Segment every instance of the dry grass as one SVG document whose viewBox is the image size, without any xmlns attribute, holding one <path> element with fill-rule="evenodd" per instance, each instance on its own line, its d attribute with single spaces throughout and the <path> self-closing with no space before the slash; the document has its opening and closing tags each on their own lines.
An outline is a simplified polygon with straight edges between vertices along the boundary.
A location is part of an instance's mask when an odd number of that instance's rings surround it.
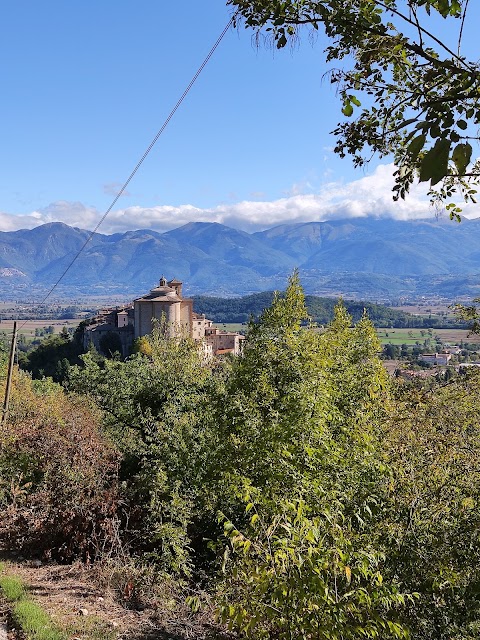
<svg viewBox="0 0 480 640">
<path fill-rule="evenodd" d="M 185 592 L 170 580 L 157 574 L 149 576 L 133 565 L 111 562 L 88 567 L 80 563 L 69 565 L 46 564 L 36 567 L 33 562 L 7 560 L 4 564 L 4 575 L 13 576 L 24 585 L 28 585 L 28 595 L 46 614 L 68 639 L 75 638 L 79 640 L 174 640 L 227 639 L 213 624 L 213 611 L 208 605 L 208 599 L 203 599 L 205 606 L 201 612 L 193 613 L 185 603 Z M 130 591 L 129 583 L 133 583 L 133 591 Z M 87 611 L 83 616 L 81 610 Z"/>
</svg>

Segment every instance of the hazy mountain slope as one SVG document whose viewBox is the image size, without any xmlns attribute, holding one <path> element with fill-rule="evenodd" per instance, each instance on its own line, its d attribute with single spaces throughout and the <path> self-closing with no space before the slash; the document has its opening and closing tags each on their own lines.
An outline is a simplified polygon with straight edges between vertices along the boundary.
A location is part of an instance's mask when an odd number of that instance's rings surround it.
<svg viewBox="0 0 480 640">
<path fill-rule="evenodd" d="M 420 221 L 401 221 L 364 218 L 341 221 L 288 224 L 251 234 L 214 223 L 191 223 L 163 234 L 146 229 L 111 235 L 95 234 L 61 283 L 66 295 L 87 294 L 93 290 L 138 295 L 153 287 L 161 275 L 183 279 L 186 294 L 206 293 L 224 295 L 238 295 L 283 288 L 293 268 L 298 266 L 306 292 L 327 295 L 340 294 L 378 299 L 427 292 L 448 292 L 449 296 L 476 291 L 476 273 L 480 282 L 480 220 L 465 220 L 460 224 L 432 219 Z M 18 277 L 12 277 L 10 269 L 23 273 L 22 296 L 29 281 L 34 292 L 50 286 L 60 277 L 89 237 L 89 232 L 59 223 L 51 223 L 34 229 L 0 233 L 0 292 L 3 297 L 20 285 Z"/>
<path fill-rule="evenodd" d="M 296 264 L 295 259 L 284 252 L 271 248 L 254 235 L 216 223 L 190 223 L 181 227 L 165 233 L 164 236 L 175 240 L 185 246 L 194 247 L 203 251 L 206 255 L 230 265 L 252 268 L 258 273 L 264 276 L 273 275 L 281 271 L 293 269 Z"/>
<path fill-rule="evenodd" d="M 30 230 L 21 230 L 13 232 L 0 232 L 0 266 L 9 266 L 20 270 L 30 276 L 52 262 L 67 255 L 74 255 L 80 248 L 88 237 L 90 232 L 70 227 L 62 223 L 49 223 Z M 99 239 L 103 237 L 97 234 L 92 241 L 93 245 Z"/>
<path fill-rule="evenodd" d="M 464 221 L 460 225 L 447 221 L 438 222 L 434 219 L 419 221 L 375 220 L 368 217 L 356 220 L 306 223 L 295 225 L 285 225 L 254 234 L 257 238 L 262 240 L 270 246 L 283 251 L 296 258 L 301 268 L 324 271 L 357 272 L 398 275 L 423 275 L 478 272 L 479 268 L 480 228 L 478 221 Z"/>
</svg>

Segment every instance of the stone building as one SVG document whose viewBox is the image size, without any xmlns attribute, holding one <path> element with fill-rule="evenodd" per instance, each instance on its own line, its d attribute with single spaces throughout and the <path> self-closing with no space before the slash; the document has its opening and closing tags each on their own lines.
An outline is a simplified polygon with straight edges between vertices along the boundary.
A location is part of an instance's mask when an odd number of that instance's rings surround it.
<svg viewBox="0 0 480 640">
<path fill-rule="evenodd" d="M 164 318 L 167 325 L 167 332 L 169 336 L 193 335 L 193 300 L 182 298 L 182 282 L 174 279 L 168 282 L 162 276 L 158 286 L 153 289 L 146 295 L 134 300 L 134 318 L 135 338 L 150 334 L 154 327 L 155 321 L 160 322 Z"/>
<path fill-rule="evenodd" d="M 122 308 L 108 309 L 103 310 L 91 320 L 89 325 L 85 329 L 83 335 L 83 345 L 86 350 L 92 344 L 99 352 L 109 355 L 108 351 L 112 350 L 119 351 L 123 358 L 130 354 L 133 346 L 134 332 L 134 321 L 133 308 L 129 307 Z"/>
<path fill-rule="evenodd" d="M 240 355 L 245 337 L 239 333 L 220 330 L 216 327 L 212 326 L 206 329 L 204 341 L 212 346 L 212 353 L 217 356 L 224 355 L 229 353 L 236 356 Z"/>
<path fill-rule="evenodd" d="M 210 330 L 213 326 L 213 322 L 205 317 L 205 314 L 198 314 L 194 312 L 192 315 L 192 338 L 196 341 L 202 340 L 205 336 L 208 330 Z"/>
<path fill-rule="evenodd" d="M 206 359 L 227 354 L 239 355 L 244 337 L 237 333 L 219 330 L 204 314 L 193 313 L 193 300 L 182 297 L 182 282 L 175 279 L 168 281 L 163 276 L 158 285 L 147 294 L 134 300 L 133 305 L 126 307 L 103 310 L 84 330 L 84 348 L 93 344 L 97 350 L 108 355 L 104 346 L 108 344 L 117 344 L 123 358 L 131 353 L 134 339 L 150 334 L 157 323 L 166 322 L 167 336 L 189 336 L 199 344 Z"/>
<path fill-rule="evenodd" d="M 423 354 L 419 356 L 419 360 L 420 360 L 428 364 L 439 365 L 447 366 L 452 357 L 452 355 L 448 353 L 435 353 L 433 354 Z"/>
</svg>

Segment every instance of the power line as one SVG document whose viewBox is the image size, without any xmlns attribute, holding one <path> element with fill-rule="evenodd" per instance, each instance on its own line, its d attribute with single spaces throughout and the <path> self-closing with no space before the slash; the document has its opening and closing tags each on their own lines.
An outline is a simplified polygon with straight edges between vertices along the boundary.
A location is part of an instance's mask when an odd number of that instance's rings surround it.
<svg viewBox="0 0 480 640">
<path fill-rule="evenodd" d="M 108 208 L 75 255 L 51 288 L 44 297 L 38 304 L 44 304 L 52 294 L 80 256 L 124 192 L 135 175 L 164 131 L 205 67 L 218 47 L 234 21 L 236 14 L 234 14 L 228 22 L 207 55 L 173 108 L 151 142 L 115 197 Z M 26 324 L 26 320 L 20 326 L 18 331 Z"/>
<path fill-rule="evenodd" d="M 234 14 L 226 25 L 193 77 L 181 96 L 171 111 L 161 127 L 151 142 L 108 208 L 76 254 L 57 280 L 39 304 L 43 304 L 51 295 L 63 279 L 84 250 L 126 189 L 156 143 L 168 125 L 170 121 L 182 103 L 203 70 L 220 44 L 225 35 L 234 21 L 236 13 Z"/>
</svg>

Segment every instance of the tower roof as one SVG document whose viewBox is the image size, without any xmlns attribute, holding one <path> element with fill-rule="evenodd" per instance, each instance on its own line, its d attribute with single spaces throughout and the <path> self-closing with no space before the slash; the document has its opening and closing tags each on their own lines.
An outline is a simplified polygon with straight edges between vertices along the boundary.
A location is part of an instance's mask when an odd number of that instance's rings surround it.
<svg viewBox="0 0 480 640">
<path fill-rule="evenodd" d="M 174 303 L 182 300 L 177 293 L 177 290 L 173 287 L 168 285 L 175 284 L 183 284 L 177 281 L 171 281 L 167 284 L 166 279 L 162 276 L 158 286 L 153 288 L 149 293 L 136 299 L 135 302 L 140 301 L 148 301 L 169 302 Z"/>
</svg>

